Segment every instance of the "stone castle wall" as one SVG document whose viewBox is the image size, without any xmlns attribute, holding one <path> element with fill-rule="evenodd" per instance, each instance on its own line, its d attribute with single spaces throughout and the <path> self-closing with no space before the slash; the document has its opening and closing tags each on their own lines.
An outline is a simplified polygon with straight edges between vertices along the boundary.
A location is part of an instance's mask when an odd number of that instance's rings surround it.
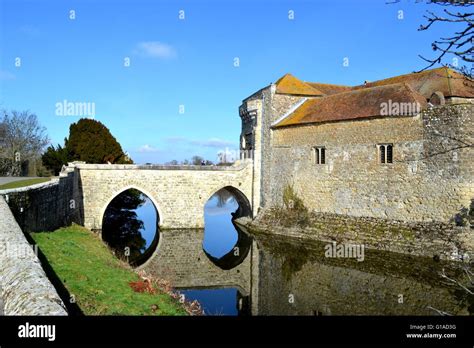
<svg viewBox="0 0 474 348">
<path fill-rule="evenodd" d="M 472 149 L 463 144 L 473 144 L 473 104 L 437 106 L 414 117 L 395 117 L 326 123 L 270 130 L 272 145 L 263 164 L 271 171 L 265 178 L 267 189 L 261 191 L 269 205 L 281 205 L 283 188 L 288 184 L 292 185 L 308 207 L 313 211 L 401 220 L 424 221 L 448 221 L 463 209 L 468 208 L 474 195 Z M 379 164 L 378 143 L 393 143 L 393 164 Z M 324 146 L 326 150 L 326 164 L 316 165 L 311 158 L 313 146 Z"/>
<path fill-rule="evenodd" d="M 292 96 L 277 94 L 275 92 L 275 87 L 272 85 L 261 90 L 244 100 L 240 108 L 242 123 L 241 136 L 249 133 L 253 134 L 251 146 L 253 150 L 254 166 L 254 207 L 264 207 L 271 204 L 271 195 L 270 193 L 272 185 L 271 169 L 272 147 L 272 134 L 271 127 L 273 123 L 297 104 L 301 102 L 304 98 L 297 96 Z M 249 113 L 254 117 L 250 118 L 242 117 L 245 113 Z"/>
<path fill-rule="evenodd" d="M 307 241 L 322 241 L 326 243 L 336 242 L 340 244 L 353 245 L 364 245 L 364 248 L 427 257 L 432 259 L 452 260 L 456 261 L 473 259 L 474 255 L 474 240 L 470 228 L 455 226 L 451 223 L 435 222 L 410 222 L 391 220 L 369 217 L 355 217 L 347 215 L 324 213 L 312 213 L 308 215 L 304 227 L 298 228 L 285 226 L 285 215 L 289 211 L 281 210 L 274 211 L 266 210 L 255 220 L 244 218 L 237 219 L 236 222 L 239 226 L 256 234 L 279 235 Z"/>
<path fill-rule="evenodd" d="M 250 152 L 249 155 L 253 158 L 252 181 L 252 206 L 257 207 L 261 206 L 261 197 L 260 193 L 261 187 L 261 166 L 262 150 L 261 141 L 262 117 L 258 116 L 262 114 L 262 104 L 264 89 L 246 99 L 243 105 L 238 109 L 242 120 L 241 138 L 247 139 L 247 144 L 243 145 L 241 139 L 241 151 Z M 256 211 L 254 211 L 255 216 Z"/>
</svg>

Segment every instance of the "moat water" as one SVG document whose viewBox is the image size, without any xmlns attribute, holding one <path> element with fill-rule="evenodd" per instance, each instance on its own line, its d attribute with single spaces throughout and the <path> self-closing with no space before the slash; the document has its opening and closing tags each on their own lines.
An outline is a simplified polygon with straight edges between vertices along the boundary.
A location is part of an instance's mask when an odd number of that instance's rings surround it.
<svg viewBox="0 0 474 348">
<path fill-rule="evenodd" d="M 153 275 L 170 280 L 188 301 L 198 300 L 202 306 L 206 315 L 435 315 L 439 314 L 470 315 L 474 312 L 474 298 L 462 286 L 469 288 L 469 278 L 461 263 L 435 260 L 400 254 L 365 249 L 363 261 L 359 261 L 355 258 L 327 257 L 325 251 L 326 243 L 311 242 L 245 232 L 232 223 L 232 214 L 238 207 L 238 202 L 227 192 L 219 192 L 208 201 L 205 207 L 205 230 L 158 230 L 156 209 L 146 196 L 133 197 L 136 202 L 143 202 L 126 214 L 128 219 L 116 217 L 124 212 L 122 208 L 111 212 L 112 229 L 120 231 L 121 238 L 114 238 L 115 248 L 119 251 L 131 245 L 130 261 Z M 132 199 L 123 199 L 116 204 L 125 204 L 133 208 Z M 132 233 L 126 234 L 127 227 Z"/>
</svg>

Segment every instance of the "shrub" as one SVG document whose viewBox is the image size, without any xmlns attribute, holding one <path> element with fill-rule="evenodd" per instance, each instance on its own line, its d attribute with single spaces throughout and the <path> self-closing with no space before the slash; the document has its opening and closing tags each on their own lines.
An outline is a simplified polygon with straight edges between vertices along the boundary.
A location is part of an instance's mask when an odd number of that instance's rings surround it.
<svg viewBox="0 0 474 348">
<path fill-rule="evenodd" d="M 279 209 L 279 214 L 282 214 L 282 224 L 285 226 L 290 226 L 296 224 L 300 226 L 308 226 L 310 219 L 309 212 L 302 199 L 296 193 L 293 186 L 288 184 L 285 187 L 283 191 L 283 209 Z"/>
</svg>

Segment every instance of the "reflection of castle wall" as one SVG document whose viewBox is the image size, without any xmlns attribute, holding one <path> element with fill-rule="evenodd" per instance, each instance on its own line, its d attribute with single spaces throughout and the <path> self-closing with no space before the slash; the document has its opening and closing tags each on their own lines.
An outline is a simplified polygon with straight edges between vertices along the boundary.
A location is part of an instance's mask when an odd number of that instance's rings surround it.
<svg viewBox="0 0 474 348">
<path fill-rule="evenodd" d="M 339 267 L 329 263 L 318 261 L 304 261 L 288 260 L 283 256 L 275 256 L 266 251 L 260 254 L 260 265 L 258 307 L 258 315 L 436 315 L 435 311 L 428 308 L 430 306 L 449 313 L 459 315 L 469 315 L 465 304 L 461 304 L 454 294 L 453 288 L 442 287 L 440 282 L 420 277 L 417 282 L 416 274 L 418 265 L 414 261 L 412 267 L 413 275 L 391 274 L 385 270 L 372 272 L 369 265 L 366 270 L 347 267 Z M 427 273 L 431 272 L 436 274 L 436 270 L 424 269 Z M 399 295 L 403 295 L 403 303 L 399 303 Z"/>
<path fill-rule="evenodd" d="M 230 270 L 223 270 L 212 263 L 203 251 L 202 243 L 204 236 L 204 230 L 191 230 L 167 230 L 160 232 L 160 241 L 156 252 L 146 263 L 139 267 L 154 276 L 166 279 L 171 281 L 173 286 L 177 288 L 190 288 L 237 287 L 244 295 L 248 295 L 250 291 L 250 258 L 249 256 L 238 266 Z"/>
</svg>

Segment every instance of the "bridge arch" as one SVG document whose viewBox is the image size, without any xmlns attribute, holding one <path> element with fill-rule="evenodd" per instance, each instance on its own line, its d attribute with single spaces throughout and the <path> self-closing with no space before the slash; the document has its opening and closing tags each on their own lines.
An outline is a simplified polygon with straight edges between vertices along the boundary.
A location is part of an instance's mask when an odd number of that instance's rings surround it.
<svg viewBox="0 0 474 348">
<path fill-rule="evenodd" d="M 205 204 L 211 199 L 213 195 L 220 191 L 224 189 L 231 193 L 237 202 L 239 207 L 233 215 L 235 217 L 252 216 L 252 207 L 250 201 L 242 191 L 235 187 L 231 185 L 227 185 L 219 188 L 207 195 L 207 198 L 204 203 Z"/>
<path fill-rule="evenodd" d="M 153 194 L 149 192 L 145 189 L 138 185 L 128 185 L 118 190 L 113 192 L 107 199 L 105 204 L 102 208 L 100 212 L 99 219 L 100 229 L 102 229 L 102 225 L 105 213 L 112 200 L 122 193 L 128 190 L 133 189 L 137 190 L 141 192 L 147 196 L 153 203 L 158 214 L 158 224 L 160 227 L 163 223 L 164 219 L 161 208 Z"/>
</svg>

